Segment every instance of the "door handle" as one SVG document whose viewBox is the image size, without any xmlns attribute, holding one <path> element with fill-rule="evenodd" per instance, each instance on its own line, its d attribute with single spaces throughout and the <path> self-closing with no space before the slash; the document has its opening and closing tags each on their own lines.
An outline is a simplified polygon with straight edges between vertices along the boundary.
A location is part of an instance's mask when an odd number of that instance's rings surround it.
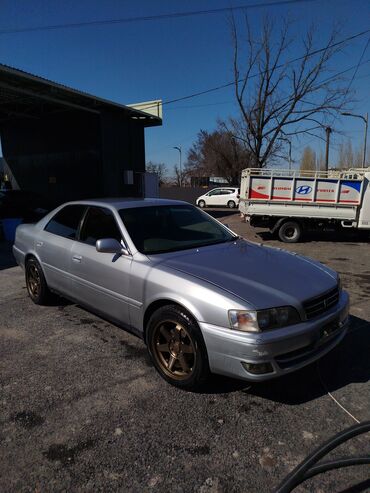
<svg viewBox="0 0 370 493">
<path fill-rule="evenodd" d="M 73 261 L 76 262 L 81 263 L 82 257 L 83 256 L 78 255 L 74 255 L 72 258 Z"/>
</svg>

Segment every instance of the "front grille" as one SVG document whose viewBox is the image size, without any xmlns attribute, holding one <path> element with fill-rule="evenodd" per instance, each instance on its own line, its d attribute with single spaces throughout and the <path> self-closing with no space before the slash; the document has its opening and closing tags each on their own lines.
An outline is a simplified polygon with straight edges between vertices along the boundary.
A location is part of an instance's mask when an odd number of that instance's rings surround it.
<svg viewBox="0 0 370 493">
<path fill-rule="evenodd" d="M 341 333 L 344 326 L 340 324 L 339 319 L 337 318 L 321 328 L 315 340 L 310 344 L 298 349 L 276 356 L 275 359 L 281 369 L 286 369 L 296 365 L 314 356 L 325 349 L 329 345 L 332 343 L 334 338 L 339 336 L 339 332 Z"/>
<path fill-rule="evenodd" d="M 304 362 L 309 359 L 314 357 L 318 354 L 325 350 L 328 346 L 332 344 L 335 338 L 336 337 L 331 337 L 321 343 L 317 341 L 308 345 L 303 348 L 293 351 L 289 353 L 282 354 L 275 358 L 275 360 L 281 369 L 288 369 Z M 339 338 L 340 334 L 338 334 L 335 336 Z"/>
<path fill-rule="evenodd" d="M 339 299 L 339 288 L 337 285 L 335 288 L 321 295 L 303 302 L 303 308 L 304 308 L 307 320 L 314 318 L 325 312 L 338 303 Z"/>
</svg>

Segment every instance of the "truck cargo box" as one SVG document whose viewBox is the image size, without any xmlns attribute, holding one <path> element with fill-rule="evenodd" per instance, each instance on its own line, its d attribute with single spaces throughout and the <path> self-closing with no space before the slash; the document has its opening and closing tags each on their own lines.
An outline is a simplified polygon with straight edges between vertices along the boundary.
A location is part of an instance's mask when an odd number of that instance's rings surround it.
<svg viewBox="0 0 370 493">
<path fill-rule="evenodd" d="M 303 225 L 303 218 L 315 220 L 338 221 L 342 227 L 352 227 L 366 229 L 370 228 L 370 168 L 360 169 L 352 169 L 345 171 L 331 171 L 327 172 L 319 171 L 274 170 L 247 168 L 242 173 L 239 211 L 249 220 L 256 217 L 271 218 L 300 218 Z M 273 225 L 272 219 L 268 224 Z"/>
</svg>

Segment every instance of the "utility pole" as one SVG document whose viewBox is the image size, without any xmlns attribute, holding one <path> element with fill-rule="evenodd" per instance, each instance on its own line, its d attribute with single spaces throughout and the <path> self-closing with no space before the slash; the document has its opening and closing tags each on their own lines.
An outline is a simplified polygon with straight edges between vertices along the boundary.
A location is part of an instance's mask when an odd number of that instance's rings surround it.
<svg viewBox="0 0 370 493">
<path fill-rule="evenodd" d="M 364 142 L 363 157 L 362 168 L 365 168 L 366 164 L 366 152 L 367 142 L 368 124 L 368 113 L 366 113 L 365 118 L 365 127 Z"/>
<path fill-rule="evenodd" d="M 329 155 L 330 133 L 331 135 L 332 130 L 329 126 L 325 128 L 326 134 L 326 146 L 325 165 L 325 170 L 328 171 Z"/>
<path fill-rule="evenodd" d="M 363 169 L 366 165 L 366 155 L 367 143 L 368 123 L 368 114 L 367 112 L 365 116 L 361 115 L 354 114 L 347 112 L 342 112 L 344 113 L 340 113 L 344 116 L 353 116 L 351 117 L 359 118 L 363 120 L 365 124 L 364 143 L 363 148 L 363 152 L 362 167 Z"/>
</svg>

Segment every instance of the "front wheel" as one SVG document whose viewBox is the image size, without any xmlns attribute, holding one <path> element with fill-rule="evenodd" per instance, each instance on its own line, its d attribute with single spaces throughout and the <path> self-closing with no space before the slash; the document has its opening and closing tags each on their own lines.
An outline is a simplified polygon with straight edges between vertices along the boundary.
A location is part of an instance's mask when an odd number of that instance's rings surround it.
<svg viewBox="0 0 370 493">
<path fill-rule="evenodd" d="M 198 206 L 201 208 L 205 208 L 206 206 L 206 204 L 204 200 L 200 200 L 198 203 Z"/>
<path fill-rule="evenodd" d="M 227 204 L 228 208 L 232 209 L 236 207 L 236 203 L 234 201 L 230 200 Z"/>
<path fill-rule="evenodd" d="M 287 221 L 280 226 L 278 234 L 280 240 L 286 243 L 295 243 L 299 241 L 302 235 L 302 229 L 299 223 L 295 221 Z"/>
<path fill-rule="evenodd" d="M 162 377 L 172 385 L 185 389 L 194 390 L 202 385 L 207 379 L 209 372 L 207 353 L 202 335 L 198 326 L 185 310 L 174 305 L 167 305 L 157 310 L 150 318 L 147 331 L 147 344 L 149 353 L 155 367 Z"/>
</svg>

